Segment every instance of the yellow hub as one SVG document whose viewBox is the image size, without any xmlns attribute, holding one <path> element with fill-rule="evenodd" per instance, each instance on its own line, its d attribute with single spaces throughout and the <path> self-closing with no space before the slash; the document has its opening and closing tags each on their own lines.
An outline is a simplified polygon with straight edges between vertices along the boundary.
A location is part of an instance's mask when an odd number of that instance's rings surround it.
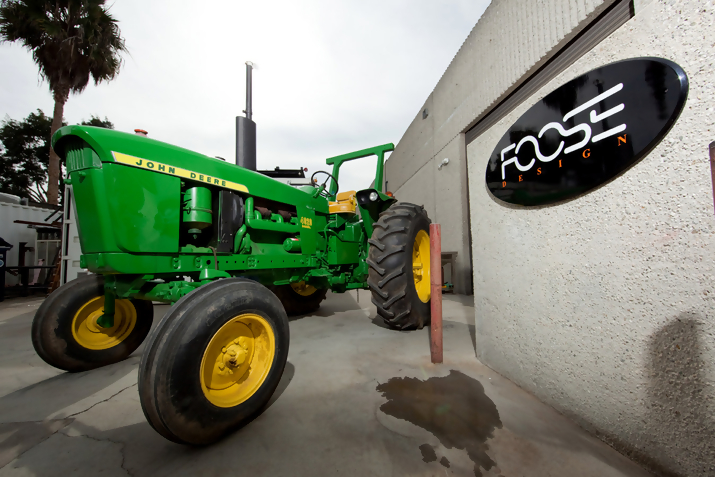
<svg viewBox="0 0 715 477">
<path fill-rule="evenodd" d="M 413 260 L 413 277 L 416 290 L 421 301 L 425 303 L 429 302 L 431 293 L 430 274 L 430 242 L 429 235 L 424 230 L 420 230 L 417 234 L 413 247 L 412 262 Z"/>
<path fill-rule="evenodd" d="M 311 285 L 307 284 L 303 281 L 295 283 L 291 283 L 291 286 L 296 293 L 303 296 L 309 296 L 315 293 L 317 289 Z"/>
<path fill-rule="evenodd" d="M 234 317 L 223 325 L 212 338 L 204 352 L 201 364 L 200 373 L 201 386 L 205 396 L 212 404 L 224 408 L 233 407 L 247 400 L 261 387 L 269 372 L 275 356 L 275 335 L 268 321 L 257 314 L 248 313 Z"/>
<path fill-rule="evenodd" d="M 82 306 L 75 315 L 72 322 L 72 331 L 75 341 L 81 346 L 88 349 L 97 350 L 109 349 L 123 342 L 132 333 L 137 321 L 137 311 L 129 299 L 115 299 L 115 307 L 114 326 L 105 329 L 96 322 L 104 314 L 104 296 L 99 296 L 92 299 Z"/>
</svg>

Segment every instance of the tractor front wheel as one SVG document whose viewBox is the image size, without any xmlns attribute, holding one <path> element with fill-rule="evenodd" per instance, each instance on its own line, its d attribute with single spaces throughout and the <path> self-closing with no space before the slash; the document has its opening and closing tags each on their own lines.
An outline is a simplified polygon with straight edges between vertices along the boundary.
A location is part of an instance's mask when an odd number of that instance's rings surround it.
<svg viewBox="0 0 715 477">
<path fill-rule="evenodd" d="M 289 343 L 289 327 L 286 314 L 278 298 L 264 286 L 248 279 L 235 278 L 219 280 L 203 286 L 185 296 L 174 305 L 151 334 L 139 368 L 139 395 L 143 411 L 151 426 L 165 438 L 181 444 L 204 445 L 215 442 L 226 434 L 243 426 L 259 415 L 279 384 L 287 359 Z"/>
<path fill-rule="evenodd" d="M 373 234 L 369 241 L 370 247 L 367 261 L 369 268 L 368 284 L 372 293 L 372 302 L 376 305 L 378 313 L 389 327 L 400 330 L 419 329 L 430 322 L 430 250 L 429 229 L 430 221 L 423 207 L 405 202 L 398 202 L 391 206 L 381 214 L 379 220 L 373 224 Z"/>
<path fill-rule="evenodd" d="M 33 320 L 31 333 L 33 346 L 40 357 L 50 365 L 63 370 L 73 372 L 85 371 L 121 361 L 127 357 L 139 347 L 149 332 L 153 321 L 153 307 L 151 302 L 142 300 L 116 299 L 115 304 L 115 313 L 113 327 L 103 327 L 98 321 L 104 314 L 104 277 L 100 275 L 86 275 L 78 278 L 58 288 L 40 306 Z"/>
</svg>

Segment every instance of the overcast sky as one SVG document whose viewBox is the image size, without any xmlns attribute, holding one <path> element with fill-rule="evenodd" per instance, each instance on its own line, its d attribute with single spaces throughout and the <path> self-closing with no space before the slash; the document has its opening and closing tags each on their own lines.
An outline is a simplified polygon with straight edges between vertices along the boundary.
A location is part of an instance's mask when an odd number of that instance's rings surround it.
<svg viewBox="0 0 715 477">
<path fill-rule="evenodd" d="M 118 130 L 146 129 L 151 137 L 209 155 L 235 160 L 235 118 L 245 107 L 245 60 L 255 61 L 253 107 L 258 133 L 258 169 L 309 167 L 309 173 L 326 168 L 324 158 L 384 143 L 397 143 L 490 1 L 486 0 L 348 0 L 250 1 L 116 0 L 110 11 L 117 19 L 129 50 L 119 76 L 112 82 L 89 87 L 82 94 L 70 96 L 65 108 L 65 118 L 71 125 L 94 115 L 110 119 Z M 20 119 L 39 108 L 51 116 L 54 105 L 46 83 L 41 84 L 30 54 L 16 44 L 0 44 L 0 118 Z M 341 171 L 340 190 L 367 188 L 374 177 L 374 161 L 362 164 L 357 161 Z"/>
</svg>

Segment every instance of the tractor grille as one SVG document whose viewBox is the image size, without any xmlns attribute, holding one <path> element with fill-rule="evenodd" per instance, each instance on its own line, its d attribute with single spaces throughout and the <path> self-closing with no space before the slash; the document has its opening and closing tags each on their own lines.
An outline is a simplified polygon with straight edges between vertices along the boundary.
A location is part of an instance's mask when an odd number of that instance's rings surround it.
<svg viewBox="0 0 715 477">
<path fill-rule="evenodd" d="M 92 148 L 84 141 L 78 138 L 74 139 L 65 146 L 65 153 L 66 165 L 68 174 L 74 171 L 90 168 L 100 168 L 102 167 L 100 158 Z"/>
</svg>

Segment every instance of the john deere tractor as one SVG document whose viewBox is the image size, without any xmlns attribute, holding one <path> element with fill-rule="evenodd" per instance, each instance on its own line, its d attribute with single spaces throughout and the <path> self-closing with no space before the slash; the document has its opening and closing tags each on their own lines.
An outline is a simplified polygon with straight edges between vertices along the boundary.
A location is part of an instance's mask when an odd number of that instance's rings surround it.
<svg viewBox="0 0 715 477">
<path fill-rule="evenodd" d="M 54 150 L 66 160 L 67 182 L 73 186 L 82 255 L 81 266 L 92 272 L 57 289 L 41 305 L 32 324 L 32 341 L 37 352 L 48 364 L 67 371 L 83 371 L 117 362 L 129 356 L 148 337 L 140 365 L 138 383 L 141 405 L 152 428 L 171 441 L 198 445 L 210 443 L 255 418 L 279 384 L 289 350 L 288 314 L 305 314 L 317 309 L 329 290 L 370 289 L 379 314 L 389 326 L 399 329 L 421 328 L 430 320 L 429 220 L 422 206 L 399 202 L 382 191 L 384 155 L 395 147 L 388 144 L 326 159 L 332 170 L 313 173 L 310 186 L 295 188 L 243 167 L 144 137 L 88 126 L 66 126 L 53 136 Z M 373 189 L 339 192 L 340 166 L 346 162 L 374 155 L 378 158 Z M 154 302 L 169 303 L 173 305 L 151 332 Z"/>
</svg>

